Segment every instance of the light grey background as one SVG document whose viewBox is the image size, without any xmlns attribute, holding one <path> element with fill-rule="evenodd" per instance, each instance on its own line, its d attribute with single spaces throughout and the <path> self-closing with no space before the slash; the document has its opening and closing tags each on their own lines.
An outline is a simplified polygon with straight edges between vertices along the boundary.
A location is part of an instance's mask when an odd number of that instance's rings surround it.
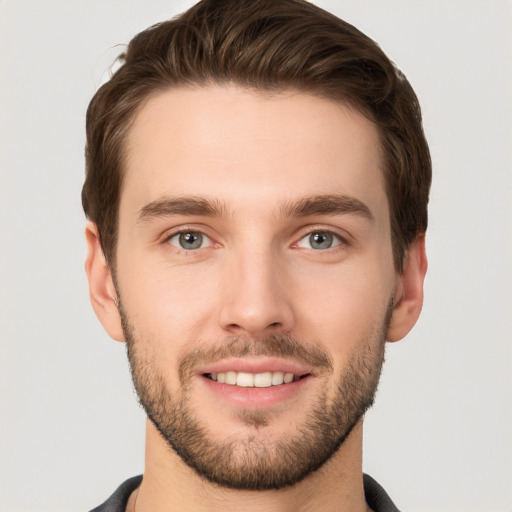
<svg viewBox="0 0 512 512">
<path fill-rule="evenodd" d="M 364 469 L 378 479 L 404 511 L 510 511 L 512 506 L 512 371 L 511 338 L 512 295 L 511 64 L 511 2 L 506 0 L 348 0 L 317 2 L 371 35 L 404 71 L 419 94 L 434 162 L 434 173 L 428 246 L 430 263 L 423 316 L 409 338 L 390 347 L 376 406 L 367 416 Z M 84 114 L 89 99 L 108 74 L 109 65 L 134 33 L 186 9 L 193 1 L 4 0 L 0 2 L 1 99 L 0 108 L 0 511 L 12 512 L 88 510 L 104 500 L 122 480 L 143 471 L 144 418 L 132 391 L 123 345 L 108 339 L 91 310 L 83 267 L 85 248 L 80 193 L 83 176 Z"/>
</svg>

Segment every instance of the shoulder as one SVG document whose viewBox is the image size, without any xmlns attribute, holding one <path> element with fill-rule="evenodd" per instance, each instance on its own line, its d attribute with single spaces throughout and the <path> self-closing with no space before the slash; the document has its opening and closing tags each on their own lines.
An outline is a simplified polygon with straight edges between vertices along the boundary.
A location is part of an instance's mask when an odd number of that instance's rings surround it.
<svg viewBox="0 0 512 512">
<path fill-rule="evenodd" d="M 132 492 L 139 486 L 142 481 L 142 475 L 134 477 L 127 480 L 119 486 L 113 494 L 101 505 L 90 511 L 91 512 L 124 512 L 129 498 Z"/>
<path fill-rule="evenodd" d="M 381 485 L 369 475 L 364 474 L 363 477 L 365 496 L 367 503 L 374 512 L 399 512 L 399 510 Z"/>
</svg>

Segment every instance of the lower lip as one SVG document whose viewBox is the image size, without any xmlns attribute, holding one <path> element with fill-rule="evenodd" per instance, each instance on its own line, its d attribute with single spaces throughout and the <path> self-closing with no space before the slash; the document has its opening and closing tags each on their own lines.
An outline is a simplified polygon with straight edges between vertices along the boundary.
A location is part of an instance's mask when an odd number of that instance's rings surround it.
<svg viewBox="0 0 512 512">
<path fill-rule="evenodd" d="M 297 396 L 312 380 L 312 376 L 305 376 L 297 381 L 285 384 L 263 388 L 251 387 L 241 387 L 234 385 L 225 384 L 214 381 L 204 376 L 200 377 L 210 391 L 220 398 L 232 402 L 235 406 L 251 409 L 266 409 L 274 407 Z"/>
</svg>

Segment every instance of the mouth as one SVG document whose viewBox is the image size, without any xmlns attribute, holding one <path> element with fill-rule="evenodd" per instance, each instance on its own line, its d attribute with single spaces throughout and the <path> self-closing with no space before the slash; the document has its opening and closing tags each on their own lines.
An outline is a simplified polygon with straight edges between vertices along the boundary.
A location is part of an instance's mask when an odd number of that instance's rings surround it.
<svg viewBox="0 0 512 512">
<path fill-rule="evenodd" d="M 241 372 L 233 371 L 225 371 L 227 372 L 209 373 L 204 374 L 204 377 L 222 384 L 247 388 L 267 388 L 275 386 L 280 386 L 298 381 L 310 375 L 311 374 L 307 373 L 300 375 L 289 372 L 275 371 L 266 371 L 258 373 Z"/>
<path fill-rule="evenodd" d="M 202 368 L 196 374 L 208 393 L 210 403 L 218 405 L 226 401 L 236 408 L 250 409 L 257 410 L 274 408 L 283 405 L 298 396 L 311 386 L 315 379 L 314 368 L 291 361 L 277 358 L 257 357 L 259 358 L 233 358 L 215 363 Z"/>
</svg>

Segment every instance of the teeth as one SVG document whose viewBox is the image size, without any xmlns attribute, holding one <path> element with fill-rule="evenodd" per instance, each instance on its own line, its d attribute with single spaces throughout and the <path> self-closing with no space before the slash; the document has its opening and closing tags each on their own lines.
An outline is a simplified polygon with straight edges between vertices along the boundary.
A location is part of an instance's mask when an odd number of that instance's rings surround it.
<svg viewBox="0 0 512 512">
<path fill-rule="evenodd" d="M 229 372 L 222 372 L 209 374 L 211 379 L 220 383 L 225 383 L 231 385 L 236 385 L 242 387 L 255 387 L 262 388 L 290 383 L 298 379 L 293 373 L 273 372 L 265 372 L 256 374 L 241 372 L 227 371 Z"/>
<path fill-rule="evenodd" d="M 226 372 L 225 382 L 226 384 L 235 385 L 237 384 L 237 373 L 233 371 L 230 371 Z"/>
<path fill-rule="evenodd" d="M 236 385 L 242 387 L 254 387 L 254 375 L 250 373 L 239 372 L 236 379 Z"/>
<path fill-rule="evenodd" d="M 284 383 L 284 373 L 282 372 L 276 372 L 272 373 L 272 385 L 279 385 L 283 383 Z"/>
<path fill-rule="evenodd" d="M 284 376 L 284 383 L 291 383 L 293 381 L 294 375 L 290 373 L 286 373 Z"/>
<path fill-rule="evenodd" d="M 270 372 L 264 372 L 266 373 L 262 373 L 254 375 L 254 386 L 257 387 L 270 387 L 272 384 L 272 373 Z"/>
</svg>

